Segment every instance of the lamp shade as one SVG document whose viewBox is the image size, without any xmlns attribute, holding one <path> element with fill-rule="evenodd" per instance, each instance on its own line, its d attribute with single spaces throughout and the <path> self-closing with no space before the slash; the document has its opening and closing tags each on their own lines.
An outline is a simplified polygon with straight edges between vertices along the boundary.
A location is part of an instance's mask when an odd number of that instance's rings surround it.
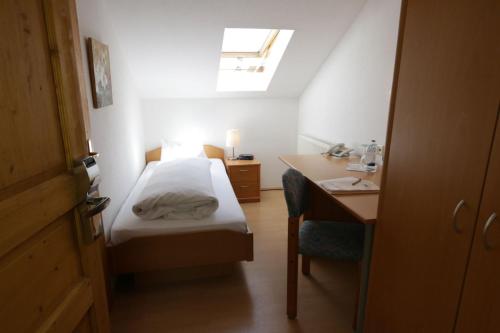
<svg viewBox="0 0 500 333">
<path fill-rule="evenodd" d="M 238 129 L 228 129 L 226 133 L 226 146 L 229 147 L 238 147 L 240 144 L 240 133 Z"/>
</svg>

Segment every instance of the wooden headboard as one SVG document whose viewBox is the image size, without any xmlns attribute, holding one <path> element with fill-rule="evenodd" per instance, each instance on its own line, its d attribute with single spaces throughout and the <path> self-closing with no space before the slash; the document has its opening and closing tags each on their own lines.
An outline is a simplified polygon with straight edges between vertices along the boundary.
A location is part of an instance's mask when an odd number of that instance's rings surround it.
<svg viewBox="0 0 500 333">
<path fill-rule="evenodd" d="M 203 145 L 205 153 L 206 154 L 208 158 L 217 158 L 223 160 L 224 160 L 224 150 L 225 149 L 210 145 Z M 161 147 L 154 149 L 146 152 L 146 163 L 148 163 L 154 161 L 159 161 L 161 157 Z"/>
</svg>

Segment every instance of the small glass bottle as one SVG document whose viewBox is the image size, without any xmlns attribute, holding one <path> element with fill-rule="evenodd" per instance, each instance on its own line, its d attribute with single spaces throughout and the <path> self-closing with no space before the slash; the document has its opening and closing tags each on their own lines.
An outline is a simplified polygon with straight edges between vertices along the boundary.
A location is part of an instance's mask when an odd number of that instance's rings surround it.
<svg viewBox="0 0 500 333">
<path fill-rule="evenodd" d="M 375 169 L 376 167 L 376 158 L 378 150 L 378 146 L 375 140 L 371 140 L 371 143 L 366 146 L 365 151 L 362 157 L 360 162 L 363 167 L 368 170 L 369 169 Z"/>
</svg>

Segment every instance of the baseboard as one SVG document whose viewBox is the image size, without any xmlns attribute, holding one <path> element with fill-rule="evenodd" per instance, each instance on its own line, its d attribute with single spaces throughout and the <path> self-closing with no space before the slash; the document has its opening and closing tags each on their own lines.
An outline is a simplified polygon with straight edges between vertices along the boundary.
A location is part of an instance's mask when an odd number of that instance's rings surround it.
<svg viewBox="0 0 500 333">
<path fill-rule="evenodd" d="M 279 187 L 265 187 L 261 188 L 261 191 L 265 191 L 278 190 L 283 190 L 283 188 L 278 186 Z"/>
</svg>

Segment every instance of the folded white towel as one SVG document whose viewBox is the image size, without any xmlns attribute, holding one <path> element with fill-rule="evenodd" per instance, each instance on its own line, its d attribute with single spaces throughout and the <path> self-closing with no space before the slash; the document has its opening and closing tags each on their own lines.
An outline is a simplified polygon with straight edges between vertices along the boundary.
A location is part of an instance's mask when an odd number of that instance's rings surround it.
<svg viewBox="0 0 500 333">
<path fill-rule="evenodd" d="M 155 219 L 160 218 L 180 220 L 185 219 L 200 219 L 211 215 L 218 207 L 218 200 L 214 193 L 210 171 L 210 167 L 211 161 L 205 158 L 186 158 L 158 164 L 152 174 L 132 210 L 138 216 L 145 219 Z"/>
</svg>

